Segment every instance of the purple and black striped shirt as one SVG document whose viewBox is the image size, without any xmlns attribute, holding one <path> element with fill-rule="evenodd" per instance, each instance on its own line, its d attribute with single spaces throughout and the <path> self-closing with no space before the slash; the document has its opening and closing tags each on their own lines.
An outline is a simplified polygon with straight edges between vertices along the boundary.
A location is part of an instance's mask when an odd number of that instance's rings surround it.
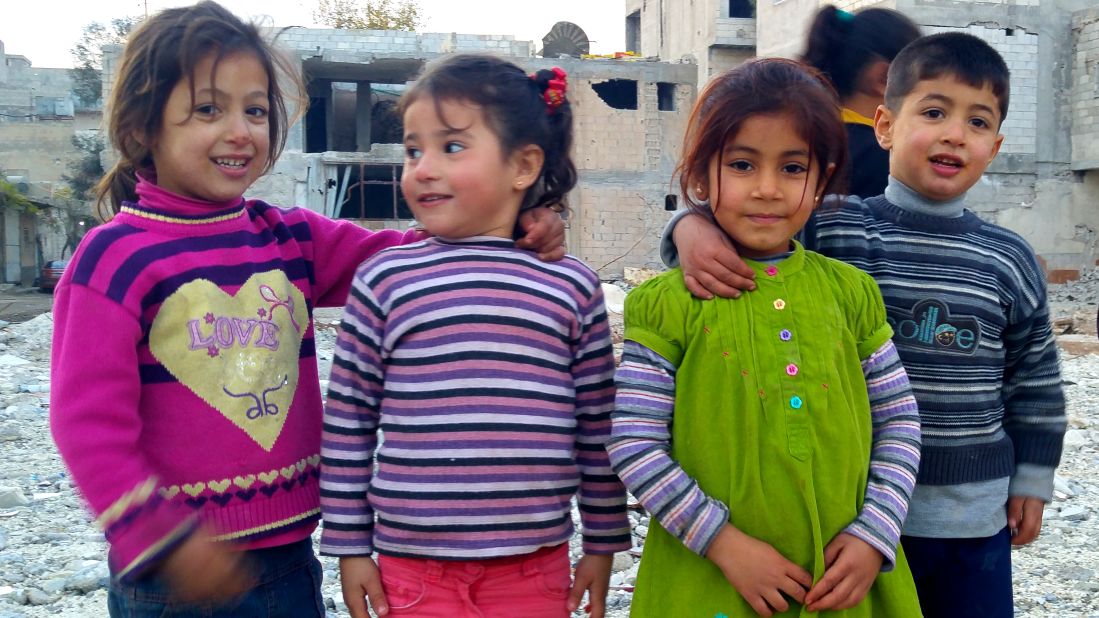
<svg viewBox="0 0 1099 618">
<path fill-rule="evenodd" d="M 338 338 L 325 413 L 322 453 L 321 495 L 324 524 L 321 552 L 330 555 L 386 555 L 451 560 L 471 560 L 524 554 L 567 541 L 572 534 L 571 499 L 577 494 L 586 553 L 611 553 L 631 546 L 623 485 L 611 469 L 605 447 L 614 403 L 614 362 L 600 282 L 591 270 L 573 257 L 546 264 L 508 240 L 482 237 L 455 241 L 435 239 L 380 253 L 362 265 L 355 277 Z"/>
</svg>

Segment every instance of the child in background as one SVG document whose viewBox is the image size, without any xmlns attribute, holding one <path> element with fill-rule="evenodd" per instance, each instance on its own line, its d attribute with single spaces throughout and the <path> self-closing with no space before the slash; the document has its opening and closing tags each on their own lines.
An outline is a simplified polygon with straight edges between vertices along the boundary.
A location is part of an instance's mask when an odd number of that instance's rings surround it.
<svg viewBox="0 0 1099 618">
<path fill-rule="evenodd" d="M 1008 110 L 1010 72 L 1002 57 L 985 41 L 964 33 L 942 33 L 919 39 L 904 49 L 890 66 L 884 106 L 878 107 L 875 127 L 879 142 L 890 151 L 890 179 L 884 195 L 863 201 L 851 198 L 836 208 L 820 209 L 814 229 L 806 228 L 806 245 L 873 275 L 883 293 L 899 354 L 911 379 L 923 427 L 922 461 L 902 539 L 926 615 L 1006 618 L 1014 615 L 1010 547 L 1030 544 L 1041 530 L 1044 505 L 1050 498 L 1067 422 L 1057 348 L 1050 324 L 1044 275 L 1032 248 L 1015 232 L 984 221 L 967 208 L 966 195 L 994 159 L 1004 138 L 999 132 Z M 701 217 L 686 217 L 674 233 L 685 254 L 721 233 Z M 722 278 L 721 267 L 737 259 L 725 254 L 715 263 L 695 256 L 688 260 Z"/>
<path fill-rule="evenodd" d="M 109 110 L 109 133 L 121 159 L 100 185 L 116 216 L 84 239 L 55 292 L 50 423 L 57 446 L 110 543 L 111 584 L 108 603 L 111 616 L 158 616 L 192 611 L 215 616 L 325 616 L 320 590 L 321 571 L 309 538 L 319 516 L 319 454 L 322 414 L 311 316 L 313 307 L 342 305 L 358 262 L 382 248 L 421 239 L 417 233 L 372 232 L 298 208 L 282 209 L 241 196 L 271 166 L 285 143 L 288 121 L 281 84 L 295 83 L 292 68 L 253 27 L 211 1 L 164 11 L 143 22 L 133 33 L 122 56 Z"/>
<path fill-rule="evenodd" d="M 836 96 L 818 72 L 790 60 L 766 59 L 748 62 L 713 79 L 700 96 L 690 117 L 678 174 L 684 198 L 693 209 L 707 210 L 756 272 L 759 289 L 738 299 L 697 300 L 686 289 L 681 271 L 672 270 L 634 289 L 626 300 L 624 346 L 609 452 L 615 469 L 655 520 L 646 540 L 632 606 L 632 616 L 796 616 L 830 609 L 829 616 L 920 616 L 911 574 L 897 545 L 918 466 L 920 437 L 916 406 L 894 346 L 881 297 L 872 279 L 857 269 L 803 249 L 793 238 L 843 171 L 847 148 Z"/>
<path fill-rule="evenodd" d="M 322 553 L 339 556 L 344 598 L 354 618 L 367 618 L 366 597 L 377 615 L 566 618 L 587 590 L 591 616 L 602 618 L 613 553 L 631 547 L 624 488 L 610 468 L 605 448 L 613 402 L 614 360 L 600 282 L 594 271 L 572 257 L 547 265 L 516 249 L 510 235 L 521 209 L 562 201 L 577 181 L 571 157 L 572 117 L 563 70 L 541 70 L 530 77 L 511 62 L 487 56 L 457 55 L 435 63 L 401 99 L 406 157 L 401 187 L 416 219 L 436 238 L 384 251 L 364 263 L 355 276 L 337 342 L 325 416 L 321 469 Z M 584 552 L 570 586 L 568 541 L 572 533 L 571 497 L 578 493 Z"/>
<path fill-rule="evenodd" d="M 870 8 L 851 13 L 829 5 L 819 10 L 810 27 L 802 60 L 826 74 L 841 99 L 843 119 L 847 130 L 849 151 L 848 180 L 844 188 L 847 193 L 865 198 L 879 195 L 884 191 L 888 177 L 888 152 L 879 146 L 874 134 L 873 119 L 876 109 L 883 102 L 889 64 L 906 45 L 920 36 L 918 26 L 898 11 L 884 8 Z"/>
</svg>

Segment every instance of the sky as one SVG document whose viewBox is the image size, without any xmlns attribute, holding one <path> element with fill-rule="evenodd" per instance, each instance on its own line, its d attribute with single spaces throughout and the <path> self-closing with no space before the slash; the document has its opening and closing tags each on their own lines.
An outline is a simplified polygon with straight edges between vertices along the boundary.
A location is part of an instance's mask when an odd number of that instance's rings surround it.
<svg viewBox="0 0 1099 618">
<path fill-rule="evenodd" d="M 624 50 L 625 11 L 623 0 L 555 0 L 544 2 L 523 2 L 519 0 L 418 0 L 424 17 L 422 32 L 446 32 L 513 35 L 516 39 L 536 41 L 536 50 L 541 48 L 541 39 L 557 21 L 572 21 L 583 29 L 591 42 L 591 53 L 607 53 Z M 194 3 L 184 0 L 55 0 L 40 3 L 33 0 L 1 0 L 0 37 L 7 54 L 27 56 L 35 67 L 67 68 L 72 66 L 70 50 L 80 38 L 83 26 L 94 21 L 105 23 L 116 17 L 151 14 L 160 9 Z M 269 26 L 317 26 L 311 15 L 317 0 L 220 0 L 223 5 L 244 18 L 270 17 Z"/>
</svg>

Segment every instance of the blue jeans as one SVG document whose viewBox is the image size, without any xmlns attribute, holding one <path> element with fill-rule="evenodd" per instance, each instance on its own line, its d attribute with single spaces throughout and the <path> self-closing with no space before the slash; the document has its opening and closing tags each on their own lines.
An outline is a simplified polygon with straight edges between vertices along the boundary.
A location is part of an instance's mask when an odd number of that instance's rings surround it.
<svg viewBox="0 0 1099 618">
<path fill-rule="evenodd" d="M 109 615 L 113 618 L 307 618 L 311 617 L 324 618 L 325 610 L 321 592 L 322 568 L 313 552 L 311 539 L 307 538 L 289 545 L 246 551 L 247 563 L 253 571 L 257 585 L 240 597 L 222 605 L 172 602 L 167 586 L 154 574 L 132 583 L 111 582 L 108 597 Z"/>
<path fill-rule="evenodd" d="M 1011 618 L 1014 614 L 1011 569 L 1010 533 L 1006 527 L 995 536 L 984 538 L 945 538 L 902 537 L 902 545 L 914 579 L 923 612 L 926 618 Z"/>
</svg>

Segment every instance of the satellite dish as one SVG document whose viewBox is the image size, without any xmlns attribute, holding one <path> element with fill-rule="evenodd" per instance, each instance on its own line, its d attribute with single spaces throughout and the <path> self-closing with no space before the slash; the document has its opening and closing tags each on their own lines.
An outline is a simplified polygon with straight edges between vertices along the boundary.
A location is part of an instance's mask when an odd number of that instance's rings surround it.
<svg viewBox="0 0 1099 618">
<path fill-rule="evenodd" d="M 580 27 L 570 22 L 562 21 L 556 23 L 542 40 L 543 46 L 541 55 L 546 58 L 556 58 L 562 55 L 577 57 L 589 53 L 589 39 Z"/>
</svg>

